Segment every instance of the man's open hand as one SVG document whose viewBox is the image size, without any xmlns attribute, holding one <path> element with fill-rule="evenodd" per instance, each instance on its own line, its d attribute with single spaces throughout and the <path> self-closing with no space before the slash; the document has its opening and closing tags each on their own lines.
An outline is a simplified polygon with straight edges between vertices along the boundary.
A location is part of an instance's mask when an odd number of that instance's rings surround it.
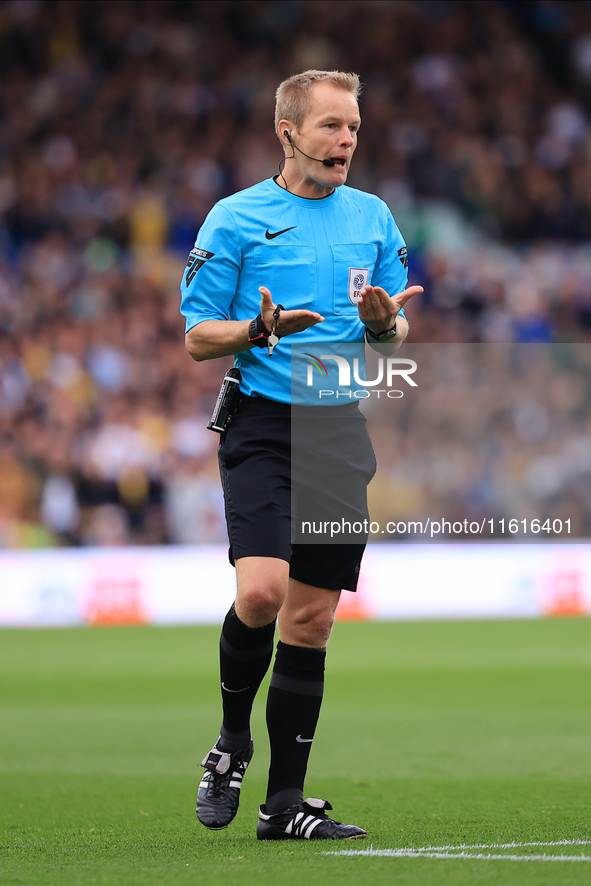
<svg viewBox="0 0 591 886">
<path fill-rule="evenodd" d="M 280 312 L 278 325 L 276 331 L 279 337 L 282 337 L 302 331 L 325 320 L 319 313 L 303 309 L 296 309 L 294 310 L 283 310 Z M 265 326 L 269 332 L 272 330 L 273 320 L 273 313 L 276 307 L 273 301 L 271 293 L 266 287 L 262 286 L 258 288 L 261 295 L 261 315 Z"/>
<path fill-rule="evenodd" d="M 402 307 L 414 296 L 424 291 L 422 286 L 412 286 L 392 297 L 382 288 L 368 285 L 363 291 L 358 306 L 359 316 L 364 325 L 377 335 L 393 327 L 397 315 Z"/>
</svg>

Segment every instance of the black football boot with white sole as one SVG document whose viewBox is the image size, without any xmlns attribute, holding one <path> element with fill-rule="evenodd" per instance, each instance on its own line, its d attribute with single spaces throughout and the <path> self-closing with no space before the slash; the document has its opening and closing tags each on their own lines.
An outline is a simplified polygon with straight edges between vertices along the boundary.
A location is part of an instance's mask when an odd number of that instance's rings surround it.
<svg viewBox="0 0 591 886">
<path fill-rule="evenodd" d="M 272 815 L 266 813 L 264 805 L 259 808 L 259 818 L 257 826 L 257 839 L 262 840 L 311 839 L 319 839 L 330 840 L 363 838 L 367 836 L 367 832 L 359 827 L 338 822 L 328 817 L 325 810 L 332 810 L 331 804 L 326 800 L 310 798 L 301 803 L 295 804 L 276 814 Z"/>
<path fill-rule="evenodd" d="M 238 810 L 243 777 L 255 751 L 251 740 L 247 748 L 231 753 L 222 751 L 217 747 L 217 743 L 201 763 L 205 771 L 198 789 L 196 810 L 199 821 L 207 828 L 217 830 L 226 828 L 234 819 Z"/>
</svg>

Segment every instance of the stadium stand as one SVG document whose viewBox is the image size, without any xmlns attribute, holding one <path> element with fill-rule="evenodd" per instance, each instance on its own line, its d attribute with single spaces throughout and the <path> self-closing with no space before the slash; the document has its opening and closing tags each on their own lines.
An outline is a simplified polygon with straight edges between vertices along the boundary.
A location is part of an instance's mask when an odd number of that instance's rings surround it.
<svg viewBox="0 0 591 886">
<path fill-rule="evenodd" d="M 272 128 L 273 89 L 282 78 L 308 67 L 355 69 L 366 85 L 361 136 L 349 184 L 378 193 L 390 206 L 409 245 L 411 281 L 425 285 L 425 297 L 411 309 L 411 342 L 590 342 L 591 334 L 591 174 L 589 170 L 591 89 L 591 5 L 586 2 L 426 2 L 367 0 L 217 0 L 213 2 L 113 2 L 109 0 L 12 0 L 0 4 L 0 547 L 224 542 L 214 436 L 204 429 L 219 383 L 219 363 L 193 364 L 184 351 L 177 284 L 203 218 L 217 199 L 275 173 L 281 153 Z M 396 473 L 391 447 L 381 446 L 381 463 Z M 534 443 L 522 417 L 524 459 Z"/>
</svg>

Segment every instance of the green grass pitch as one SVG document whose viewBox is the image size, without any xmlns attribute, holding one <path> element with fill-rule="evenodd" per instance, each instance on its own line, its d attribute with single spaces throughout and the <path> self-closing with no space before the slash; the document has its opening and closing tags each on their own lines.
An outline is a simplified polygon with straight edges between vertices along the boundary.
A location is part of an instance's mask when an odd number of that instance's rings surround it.
<svg viewBox="0 0 591 886">
<path fill-rule="evenodd" d="M 193 808 L 201 759 L 217 735 L 219 709 L 216 667 L 218 629 L 207 627 L 0 631 L 0 882 L 60 886 L 96 884 L 201 884 L 317 886 L 328 884 L 419 884 L 423 886 L 497 884 L 508 886 L 589 884 L 591 862 L 528 860 L 532 856 L 591 857 L 591 843 L 471 850 L 483 854 L 512 854 L 521 859 L 399 857 L 323 855 L 325 851 L 384 849 L 591 840 L 591 619 L 520 621 L 338 624 L 330 646 L 324 709 L 311 757 L 307 795 L 330 798 L 337 818 L 362 824 L 371 834 L 366 841 L 258 843 L 254 836 L 257 806 L 263 800 L 268 751 L 264 728 L 264 692 L 257 703 L 254 720 L 256 754 L 245 780 L 241 809 L 230 830 L 208 833 L 197 822 Z"/>
</svg>

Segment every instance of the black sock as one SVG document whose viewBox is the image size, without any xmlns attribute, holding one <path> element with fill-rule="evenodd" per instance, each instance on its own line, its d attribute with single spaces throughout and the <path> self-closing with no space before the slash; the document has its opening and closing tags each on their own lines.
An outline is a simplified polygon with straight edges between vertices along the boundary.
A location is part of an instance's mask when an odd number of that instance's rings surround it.
<svg viewBox="0 0 591 886">
<path fill-rule="evenodd" d="M 225 619 L 220 640 L 220 664 L 223 710 L 223 720 L 220 745 L 224 751 L 236 751 L 246 746 L 250 740 L 250 718 L 253 702 L 261 682 L 267 671 L 272 657 L 275 620 L 269 624 L 260 628 L 250 628 L 239 619 L 232 605 Z"/>
<path fill-rule="evenodd" d="M 267 721 L 271 752 L 266 808 L 268 814 L 274 814 L 287 807 L 303 800 L 303 789 L 310 749 L 321 707 L 324 684 L 324 667 L 326 651 L 288 645 L 279 640 L 267 703 Z"/>
</svg>

